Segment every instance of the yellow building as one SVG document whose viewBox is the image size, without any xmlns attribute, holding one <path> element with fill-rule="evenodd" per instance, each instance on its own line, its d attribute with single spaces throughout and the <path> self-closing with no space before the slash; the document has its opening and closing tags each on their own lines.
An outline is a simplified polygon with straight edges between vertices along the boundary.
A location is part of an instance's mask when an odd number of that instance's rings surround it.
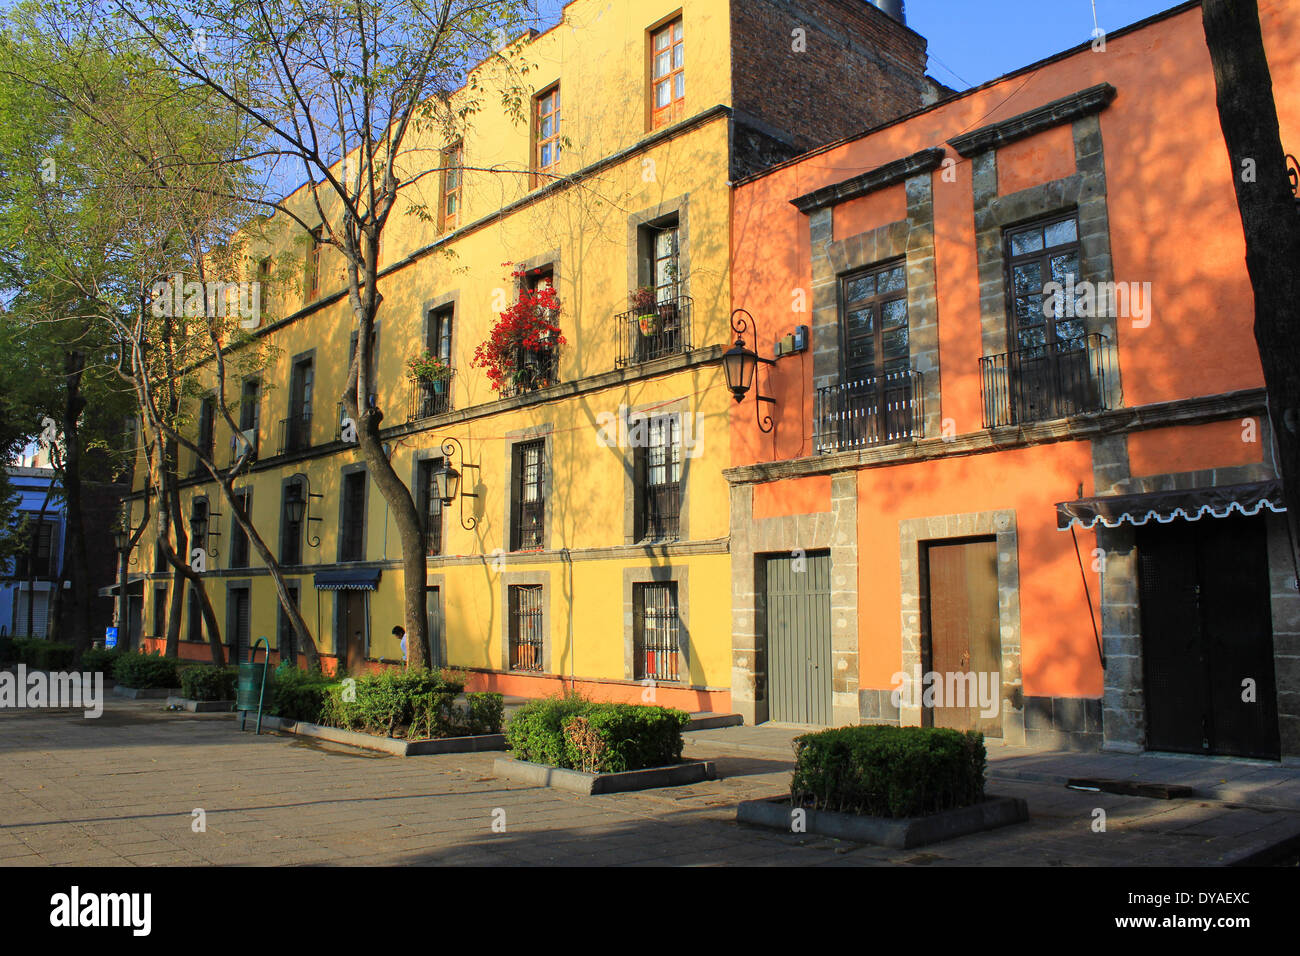
<svg viewBox="0 0 1300 956">
<path fill-rule="evenodd" d="M 559 25 L 526 41 L 535 88 L 526 125 L 485 108 L 454 141 L 420 142 L 404 157 L 409 179 L 422 161 L 445 170 L 410 185 L 411 199 L 437 211 L 430 217 L 396 216 L 386 228 L 372 382 L 391 462 L 408 482 L 429 529 L 428 580 L 432 660 L 474 672 L 473 687 L 530 695 L 552 693 L 571 683 L 592 696 L 639 701 L 652 681 L 658 702 L 694 710 L 726 710 L 731 690 L 731 572 L 728 554 L 728 406 L 719 357 L 730 342 L 731 179 L 920 105 L 933 88 L 924 75 L 924 40 L 862 0 L 828 0 L 797 9 L 781 2 L 573 0 Z M 303 282 L 272 286 L 267 320 L 255 333 L 274 347 L 274 360 L 258 379 L 226 384 L 258 453 L 252 469 L 236 481 L 256 528 L 282 562 L 321 654 L 355 671 L 402 659 L 392 626 L 402 623 L 402 571 L 396 525 L 341 424 L 340 401 L 356 336 L 340 260 L 299 233 L 261 257 L 301 261 Z M 196 477 L 184 481 L 183 506 L 206 530 L 208 590 L 230 646 L 265 636 L 277 651 L 287 639 L 273 584 L 211 485 Z M 564 346 L 530 358 L 533 378 L 499 394 L 471 359 L 519 282 L 557 290 Z M 449 439 L 469 497 L 444 508 L 428 487 Z M 145 632 L 155 644 L 165 633 L 167 572 L 144 571 Z M 414 383 L 405 366 L 426 349 L 456 370 L 444 383 Z M 206 658 L 196 607 L 187 601 L 182 656 Z M 302 189 L 291 199 L 306 218 L 316 216 Z M 139 545 L 142 564 L 154 553 L 151 528 Z M 773 91 L 772 71 L 781 70 L 783 90 Z"/>
</svg>

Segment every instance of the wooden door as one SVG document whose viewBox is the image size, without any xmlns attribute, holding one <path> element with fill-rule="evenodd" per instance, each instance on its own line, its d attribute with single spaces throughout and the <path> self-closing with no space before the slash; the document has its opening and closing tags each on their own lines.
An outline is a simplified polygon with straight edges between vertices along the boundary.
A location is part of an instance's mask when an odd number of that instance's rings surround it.
<svg viewBox="0 0 1300 956">
<path fill-rule="evenodd" d="M 830 605 L 830 556 L 826 551 L 799 558 L 774 556 L 766 558 L 764 595 L 767 630 L 770 706 L 770 718 L 774 721 L 803 724 L 830 725 L 832 715 L 831 699 L 832 689 Z"/>
<path fill-rule="evenodd" d="M 927 549 L 928 581 L 928 623 L 922 650 L 922 672 L 935 673 L 942 684 L 926 711 L 926 725 L 978 731 L 989 737 L 1001 737 L 1001 665 L 996 540 L 990 539 L 930 543 Z M 984 716 L 979 699 L 980 688 L 985 688 L 996 710 L 992 716 Z M 974 681 L 962 675 L 974 675 Z"/>
<path fill-rule="evenodd" d="M 368 623 L 366 609 L 366 591 L 339 591 L 339 655 L 349 674 L 356 675 L 360 671 L 367 655 Z"/>
</svg>

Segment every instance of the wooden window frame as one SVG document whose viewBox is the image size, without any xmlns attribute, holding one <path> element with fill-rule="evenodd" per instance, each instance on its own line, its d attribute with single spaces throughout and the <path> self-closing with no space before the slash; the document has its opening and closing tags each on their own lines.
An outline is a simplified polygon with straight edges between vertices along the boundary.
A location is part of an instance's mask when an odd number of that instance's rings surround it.
<svg viewBox="0 0 1300 956">
<path fill-rule="evenodd" d="M 685 117 L 684 19 L 679 11 L 671 18 L 648 31 L 649 61 L 648 65 L 649 129 L 653 131 L 671 125 Z M 662 52 L 656 44 L 663 34 L 668 34 L 667 50 L 669 57 L 669 67 L 666 73 L 661 74 L 657 72 L 658 53 Z M 669 102 L 663 106 L 656 106 L 656 90 L 664 82 L 669 86 Z M 676 66 L 674 52 L 681 49 L 681 64 Z M 682 89 L 680 97 L 676 91 L 679 79 Z"/>
<path fill-rule="evenodd" d="M 873 308 L 874 324 L 872 336 L 873 348 L 873 360 L 871 376 L 878 378 L 891 371 L 884 366 L 884 336 L 882 306 L 890 302 L 902 300 L 906 310 L 905 325 L 909 330 L 909 343 L 907 363 L 911 363 L 910 328 L 910 308 L 905 258 L 898 258 L 847 273 L 840 277 L 840 323 L 841 371 L 843 381 L 849 382 L 864 378 L 865 374 L 854 374 L 850 365 L 849 352 L 850 341 L 848 317 L 850 313 L 867 306 Z M 853 281 L 869 276 L 877 277 L 900 267 L 904 268 L 904 283 L 902 289 L 884 293 L 877 293 L 862 299 L 850 300 L 848 291 Z"/>
<path fill-rule="evenodd" d="M 311 230 L 307 261 L 307 267 L 309 275 L 309 280 L 307 284 L 307 302 L 313 302 L 321 296 L 321 266 L 322 250 L 324 245 L 323 238 L 324 226 L 319 226 Z"/>
<path fill-rule="evenodd" d="M 439 226 L 441 232 L 448 232 L 460 227 L 462 219 L 464 192 L 463 188 L 464 182 L 464 140 L 456 140 L 441 151 L 441 160 L 442 172 L 440 177 Z M 451 200 L 455 200 L 455 210 L 449 212 L 448 205 Z"/>
<path fill-rule="evenodd" d="M 532 119 L 533 133 L 532 170 L 532 187 L 546 185 L 557 174 L 562 150 L 560 139 L 560 128 L 562 120 L 562 110 L 560 92 L 560 84 L 556 82 L 533 98 Z M 543 136 L 542 127 L 544 120 L 548 117 L 553 119 L 551 136 Z M 552 147 L 550 163 L 546 163 L 543 159 L 544 148 L 548 146 Z M 544 102 L 553 96 L 553 108 L 548 112 L 543 112 Z"/>
<path fill-rule="evenodd" d="M 229 569 L 248 568 L 251 562 L 251 541 L 240 525 L 234 512 L 239 509 L 242 502 L 245 517 L 251 516 L 252 489 L 242 489 L 232 492 L 236 503 L 232 508 L 229 562 Z"/>
<path fill-rule="evenodd" d="M 1017 296 L 1014 284 L 1015 267 L 1038 262 L 1044 287 L 1052 280 L 1050 264 L 1053 257 L 1073 251 L 1079 263 L 1079 272 L 1082 273 L 1082 246 L 1079 239 L 1079 216 L 1077 208 L 1023 222 L 1003 229 L 1002 240 L 1005 273 L 1007 332 L 1008 352 L 1020 352 L 1024 349 L 1040 346 L 1023 346 L 1020 340 L 1020 325 L 1015 306 Z M 1044 246 L 1038 251 L 1012 255 L 1012 238 L 1031 230 L 1044 232 Z M 1052 246 L 1047 246 L 1045 232 L 1048 227 L 1067 221 L 1074 222 L 1075 237 L 1073 241 Z M 1085 338 L 1088 332 L 1087 323 L 1082 320 L 1059 316 L 1053 318 L 1044 315 L 1045 341 L 1041 347 L 1049 351 L 1059 340 L 1057 325 L 1061 321 L 1079 321 L 1083 328 Z M 1042 287 L 1033 294 L 1042 303 Z M 1074 275 L 1075 283 L 1082 281 L 1082 275 Z"/>
<path fill-rule="evenodd" d="M 339 538 L 339 563 L 364 561 L 366 550 L 366 520 L 368 473 L 362 469 L 344 473 L 340 491 L 341 501 L 341 514 Z M 350 507 L 354 503 L 348 492 L 355 486 L 359 486 L 359 506 L 355 515 Z"/>
</svg>

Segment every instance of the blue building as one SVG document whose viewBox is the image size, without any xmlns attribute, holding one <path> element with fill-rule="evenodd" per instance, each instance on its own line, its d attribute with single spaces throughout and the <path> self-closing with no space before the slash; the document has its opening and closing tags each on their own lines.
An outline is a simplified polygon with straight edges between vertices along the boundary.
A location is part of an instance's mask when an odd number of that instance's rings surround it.
<svg viewBox="0 0 1300 956">
<path fill-rule="evenodd" d="M 54 591 L 61 577 L 66 506 L 57 483 L 54 469 L 42 467 L 8 466 L 6 470 L 11 484 L 21 497 L 17 514 L 30 520 L 36 543 L 35 555 L 29 550 L 0 566 L 0 633 L 14 635 L 47 636 Z"/>
</svg>

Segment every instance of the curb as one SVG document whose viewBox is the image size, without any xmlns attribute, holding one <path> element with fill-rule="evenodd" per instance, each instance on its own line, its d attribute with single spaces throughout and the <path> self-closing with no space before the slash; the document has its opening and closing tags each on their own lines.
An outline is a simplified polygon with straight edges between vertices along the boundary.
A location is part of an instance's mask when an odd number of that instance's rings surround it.
<svg viewBox="0 0 1300 956">
<path fill-rule="evenodd" d="M 412 741 L 390 738 L 263 715 L 262 728 L 289 734 L 313 738 L 402 757 L 438 754 L 505 750 L 504 734 L 494 734 Z M 256 722 L 255 711 L 247 714 Z"/>
<path fill-rule="evenodd" d="M 493 775 L 518 782 L 538 786 L 546 786 L 586 795 L 592 795 L 634 791 L 690 784 L 717 777 L 712 761 L 689 761 L 666 767 L 649 768 L 618 773 L 591 773 L 547 766 L 500 756 L 493 763 Z"/>
<path fill-rule="evenodd" d="M 177 707 L 182 710 L 192 713 L 222 713 L 234 711 L 235 706 L 235 700 L 217 701 L 202 701 L 176 696 L 167 696 L 167 707 Z"/>
</svg>

